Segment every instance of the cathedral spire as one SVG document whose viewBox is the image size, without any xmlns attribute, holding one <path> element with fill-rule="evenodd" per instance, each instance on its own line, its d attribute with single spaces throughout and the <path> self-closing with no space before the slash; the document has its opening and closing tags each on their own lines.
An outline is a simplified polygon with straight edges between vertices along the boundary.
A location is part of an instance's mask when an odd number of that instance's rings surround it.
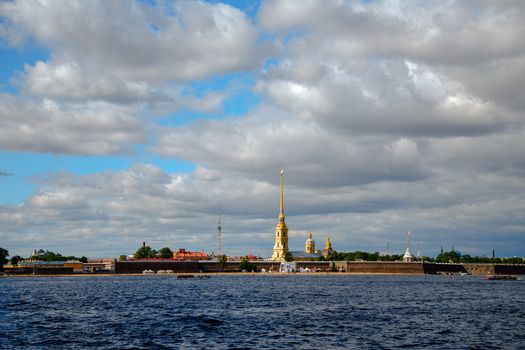
<svg viewBox="0 0 525 350">
<path fill-rule="evenodd" d="M 283 179 L 284 169 L 282 169 L 280 173 L 280 203 L 279 220 L 280 222 L 284 222 L 284 208 L 283 183 Z"/>
<path fill-rule="evenodd" d="M 280 206 L 278 219 L 279 219 L 275 229 L 275 242 L 272 256 L 272 260 L 277 261 L 284 261 L 285 257 L 288 252 L 288 229 L 285 223 L 284 209 L 283 190 L 283 178 L 284 170 L 281 170 L 280 175 Z"/>
</svg>

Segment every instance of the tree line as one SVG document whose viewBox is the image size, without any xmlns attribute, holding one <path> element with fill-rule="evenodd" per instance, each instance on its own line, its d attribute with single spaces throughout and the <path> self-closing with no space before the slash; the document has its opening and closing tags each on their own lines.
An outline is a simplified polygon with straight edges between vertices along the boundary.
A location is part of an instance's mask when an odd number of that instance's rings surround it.
<svg viewBox="0 0 525 350">
<path fill-rule="evenodd" d="M 516 264 L 525 264 L 525 258 L 517 257 L 504 258 L 494 257 L 485 257 L 473 256 L 466 254 L 462 254 L 458 251 L 454 249 L 450 251 L 442 252 L 434 258 L 426 256 L 422 256 L 414 259 L 417 261 L 444 263 L 481 263 Z M 382 255 L 378 252 L 373 252 L 373 253 L 361 251 L 345 252 L 333 252 L 332 254 L 326 257 L 320 257 L 320 261 L 402 261 L 404 256 L 395 254 L 391 255 Z"/>
<path fill-rule="evenodd" d="M 27 259 L 18 255 L 16 255 L 7 260 L 9 254 L 8 250 L 0 247 L 0 264 L 5 264 L 9 262 L 13 265 L 17 265 L 21 261 L 25 260 L 50 261 L 62 261 L 77 260 L 87 264 L 88 260 L 87 257 L 83 256 L 82 257 L 70 256 L 64 256 L 59 253 L 51 252 L 53 251 L 48 251 L 41 255 L 35 255 L 31 256 Z"/>
<path fill-rule="evenodd" d="M 151 258 L 162 258 L 166 259 L 171 258 L 173 257 L 173 253 L 171 249 L 168 247 L 164 247 L 158 250 L 153 249 L 149 246 L 142 246 L 134 253 L 134 258 L 138 259 Z M 121 255 L 121 260 L 123 260 Z"/>
<path fill-rule="evenodd" d="M 459 251 L 453 249 L 450 251 L 442 252 L 434 258 L 423 256 L 416 259 L 422 261 L 444 263 L 487 263 L 510 264 L 525 264 L 525 258 L 517 257 L 504 258 L 494 257 L 486 257 L 472 256 L 468 254 L 463 254 Z M 371 253 L 362 251 L 344 252 L 334 252 L 326 257 L 321 256 L 318 260 L 325 261 L 401 261 L 404 255 L 382 255 L 378 252 Z M 158 250 L 153 249 L 149 246 L 142 246 L 135 252 L 134 257 L 138 259 L 145 258 L 173 258 L 173 252 L 169 247 L 165 247 Z M 45 261 L 59 261 L 78 260 L 85 263 L 88 261 L 87 257 L 64 256 L 59 253 L 55 253 L 48 250 L 45 254 L 28 257 L 32 260 Z M 26 259 L 17 255 L 8 259 L 9 254 L 8 250 L 0 247 L 0 264 L 5 264 L 9 262 L 13 265 L 19 264 L 18 262 Z M 244 270 L 251 271 L 253 266 L 249 265 L 247 260 L 243 264 Z M 293 261 L 294 259 L 290 252 L 285 257 L 287 261 Z M 122 255 L 119 260 L 125 260 L 126 256 Z"/>
</svg>

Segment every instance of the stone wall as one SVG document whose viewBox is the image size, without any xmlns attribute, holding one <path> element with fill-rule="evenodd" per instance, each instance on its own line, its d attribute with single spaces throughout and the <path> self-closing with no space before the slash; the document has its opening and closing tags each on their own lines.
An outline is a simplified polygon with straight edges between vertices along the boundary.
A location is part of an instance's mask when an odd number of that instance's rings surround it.
<svg viewBox="0 0 525 350">
<path fill-rule="evenodd" d="M 467 272 L 473 275 L 484 275 L 495 274 L 494 264 L 490 264 L 470 263 L 472 264 L 465 263 L 463 265 L 466 271 Z"/>
<path fill-rule="evenodd" d="M 476 275 L 501 274 L 525 274 L 525 265 L 483 264 L 451 264 L 414 262 L 410 263 L 396 262 L 365 262 L 339 261 L 335 263 L 337 269 L 348 273 L 381 274 L 451 274 L 466 272 Z M 191 261 L 170 261 L 120 261 L 116 262 L 115 273 L 141 273 L 145 270 L 151 270 L 155 272 L 159 270 L 171 270 L 176 273 L 221 272 L 237 272 L 240 270 L 239 261 L 228 261 L 222 270 L 218 263 L 214 261 L 203 261 L 199 262 Z M 298 268 L 308 268 L 313 271 L 319 270 L 324 272 L 330 270 L 332 262 L 306 261 L 296 262 Z M 257 271 L 265 270 L 268 271 L 279 272 L 280 262 L 262 261 L 251 261 L 250 263 L 255 264 Z"/>
<path fill-rule="evenodd" d="M 500 274 L 521 275 L 525 275 L 525 265 L 521 264 L 520 265 L 516 264 L 517 265 L 511 264 L 495 264 L 494 267 L 494 273 L 496 274 Z"/>
<path fill-rule="evenodd" d="M 389 273 L 398 274 L 424 274 L 423 263 L 419 262 L 408 263 L 398 262 L 359 262 L 350 261 L 346 262 L 336 262 L 336 268 L 345 272 L 352 273 L 391 274 Z"/>
<path fill-rule="evenodd" d="M 74 273 L 73 268 L 49 267 L 16 267 L 14 268 L 10 268 L 9 271 L 5 271 L 7 274 L 12 275 L 35 274 L 36 275 L 53 275 L 72 274 Z"/>
<path fill-rule="evenodd" d="M 200 272 L 197 262 L 189 261 L 167 261 L 117 261 L 115 264 L 115 273 L 126 274 L 134 274 L 141 273 L 145 270 L 151 270 L 155 272 L 155 273 L 160 270 L 171 270 L 176 273 L 195 273 Z"/>
<path fill-rule="evenodd" d="M 465 273 L 467 272 L 465 268 L 462 264 L 440 263 L 424 263 L 424 272 L 427 274 L 450 274 Z"/>
</svg>

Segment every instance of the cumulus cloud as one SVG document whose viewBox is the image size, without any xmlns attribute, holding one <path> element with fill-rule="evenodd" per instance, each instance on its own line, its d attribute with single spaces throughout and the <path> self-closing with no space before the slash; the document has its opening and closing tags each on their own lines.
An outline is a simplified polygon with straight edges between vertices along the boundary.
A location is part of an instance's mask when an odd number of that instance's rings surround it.
<svg viewBox="0 0 525 350">
<path fill-rule="evenodd" d="M 522 3 L 515 1 L 492 2 L 488 1 L 449 1 L 434 3 L 406 1 L 377 1 L 365 3 L 358 3 L 351 1 L 341 1 L 326 3 L 319 1 L 284 1 L 277 0 L 264 2 L 259 13 L 259 20 L 264 29 L 287 35 L 292 28 L 299 37 L 306 37 L 306 41 L 312 43 L 333 55 L 349 59 L 373 55 L 392 58 L 401 57 L 433 64 L 449 64 L 469 66 L 486 62 L 501 57 L 508 57 L 517 54 L 523 55 L 525 30 L 521 17 L 525 9 Z M 485 45 L 489 41 L 494 45 Z"/>
<path fill-rule="evenodd" d="M 223 171 L 236 171 L 257 179 L 268 181 L 275 181 L 274 170 L 285 167 L 295 175 L 291 180 L 295 184 L 305 186 L 336 186 L 383 181 L 411 181 L 424 178 L 430 175 L 430 171 L 425 165 L 416 141 L 405 138 L 395 139 L 381 139 L 373 137 L 352 137 L 346 134 L 329 133 L 314 123 L 290 119 L 286 114 L 270 121 L 267 115 L 273 111 L 265 110 L 250 118 L 239 120 L 202 122 L 192 126 L 169 130 L 160 135 L 155 150 L 166 156 L 173 156 L 212 166 Z"/>
<path fill-rule="evenodd" d="M 290 183 L 300 200 L 294 203 L 300 221 L 326 228 L 326 222 L 319 214 L 324 213 L 332 226 L 356 227 L 336 237 L 362 239 L 373 245 L 389 240 L 393 232 L 411 227 L 420 232 L 427 244 L 450 241 L 462 242 L 478 254 L 484 245 L 498 245 L 492 234 L 515 240 L 523 225 L 515 220 L 521 206 L 516 197 L 507 194 L 522 192 L 523 162 L 521 154 L 524 125 L 522 102 L 519 78 L 523 61 L 523 26 L 519 18 L 524 6 L 515 2 L 451 2 L 444 4 L 392 2 L 316 2 L 270 1 L 262 4 L 258 17 L 259 25 L 282 39 L 283 55 L 261 72 L 254 90 L 264 98 L 266 105 L 246 118 L 239 120 L 212 121 L 161 131 L 154 150 L 164 155 L 180 157 L 225 172 L 235 171 L 250 178 L 276 184 L 275 169 L 286 168 Z M 482 227 L 475 218 L 485 210 L 492 211 L 494 226 Z M 497 217 L 505 217 L 515 224 L 504 224 Z M 323 203 L 319 207 L 305 205 L 313 201 Z M 485 241 L 477 247 L 473 240 Z"/>
<path fill-rule="evenodd" d="M 103 103 L 89 103 L 78 105 L 59 105 L 50 100 L 33 101 L 29 103 L 22 99 L 5 94 L 0 94 L 0 147 L 6 150 L 56 153 L 65 154 L 97 154 L 130 153 L 134 151 L 133 146 L 146 141 L 144 126 L 136 115 L 134 110 Z"/>
<path fill-rule="evenodd" d="M 7 23 L 51 49 L 53 58 L 48 62 L 38 62 L 33 66 L 26 66 L 21 83 L 26 91 L 34 94 L 68 98 L 77 98 L 81 95 L 87 98 L 94 97 L 112 100 L 138 100 L 155 98 L 159 93 L 156 84 L 168 81 L 194 80 L 231 72 L 244 71 L 256 67 L 262 63 L 264 49 L 257 44 L 257 31 L 244 13 L 233 7 L 223 4 L 212 4 L 201 2 L 180 2 L 151 5 L 137 2 L 115 3 L 104 1 L 86 3 L 81 1 L 62 4 L 38 1 L 30 4 L 22 2 L 8 2 L 2 4 L 1 11 Z"/>
<path fill-rule="evenodd" d="M 216 245 L 215 226 L 217 205 L 221 204 L 223 215 L 224 248 L 231 254 L 242 254 L 248 251 L 265 256 L 270 255 L 278 208 L 278 184 L 229 173 L 200 168 L 189 174 L 179 173 L 170 174 L 151 164 L 138 164 L 126 170 L 115 172 L 110 171 L 80 176 L 67 173 L 50 174 L 38 179 L 38 190 L 20 206 L 3 206 L 0 216 L 3 244 L 17 243 L 18 254 L 25 254 L 36 247 L 52 248 L 76 254 L 90 254 L 94 256 L 112 256 L 134 252 L 143 240 L 158 248 L 165 246 L 212 251 Z M 393 251 L 403 251 L 403 233 L 407 227 L 413 229 L 416 242 L 421 242 L 428 255 L 439 251 L 439 244 L 452 244 L 460 249 L 465 248 L 482 253 L 488 242 L 493 242 L 498 249 L 504 247 L 493 239 L 494 230 L 498 230 L 499 237 L 515 240 L 521 229 L 514 224 L 521 216 L 523 205 L 519 195 L 525 188 L 520 178 L 501 175 L 484 176 L 474 180 L 464 178 L 460 173 L 447 175 L 447 180 L 432 178 L 426 182 L 410 183 L 398 183 L 386 182 L 330 188 L 302 187 L 291 184 L 296 173 L 287 171 L 285 177 L 285 210 L 290 231 L 290 246 L 298 248 L 303 245 L 306 231 L 313 231 L 319 245 L 329 235 L 338 249 L 370 249 L 384 251 L 388 240 Z M 515 193 L 505 198 L 494 196 L 494 191 Z M 397 147 L 412 147 L 404 141 L 400 141 Z M 523 245 L 516 242 L 514 250 L 524 249 Z"/>
<path fill-rule="evenodd" d="M 252 252 L 270 256 L 276 213 L 279 169 L 285 168 L 285 202 L 292 247 L 302 247 L 306 231 L 313 231 L 319 245 L 330 235 L 337 250 L 363 249 L 384 251 L 388 241 L 393 252 L 403 252 L 403 232 L 410 228 L 426 255 L 435 255 L 441 246 L 453 246 L 469 254 L 486 254 L 494 249 L 505 254 L 523 255 L 523 220 L 525 112 L 522 77 L 525 70 L 525 5 L 519 1 L 448 1 L 437 3 L 405 1 L 264 1 L 254 19 L 228 5 L 197 2 L 161 3 L 153 6 L 141 3 L 71 2 L 66 4 L 9 2 L 0 5 L 4 19 L 0 34 L 11 41 L 20 41 L 20 33 L 33 37 L 52 52 L 51 59 L 27 65 L 17 79 L 24 97 L 0 96 L 0 148 L 11 150 L 87 154 L 126 153 L 138 144 L 167 159 L 184 160 L 196 166 L 191 173 L 169 173 L 142 160 L 128 170 L 79 176 L 67 172 L 40 177 L 36 191 L 20 207 L 4 206 L 0 218 L 8 243 L 24 237 L 23 246 L 32 249 L 50 239 L 69 248 L 90 241 L 88 249 L 114 255 L 133 251 L 143 239 L 158 247 L 166 245 L 211 250 L 215 247 L 216 205 L 224 207 L 225 250 L 231 254 Z M 173 127 L 153 125 L 146 113 L 169 114 L 180 108 L 215 111 L 227 97 L 228 91 L 199 94 L 186 83 L 247 71 L 255 83 L 241 89 L 260 98 L 260 104 L 238 118 L 206 118 Z"/>
</svg>

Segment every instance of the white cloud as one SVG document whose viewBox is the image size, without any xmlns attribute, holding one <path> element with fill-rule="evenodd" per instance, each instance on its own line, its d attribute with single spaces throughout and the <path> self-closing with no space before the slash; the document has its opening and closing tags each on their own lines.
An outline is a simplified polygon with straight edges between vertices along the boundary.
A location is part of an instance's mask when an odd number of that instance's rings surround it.
<svg viewBox="0 0 525 350">
<path fill-rule="evenodd" d="M 112 102 L 153 101 L 181 98 L 171 92 L 168 83 L 192 81 L 232 72 L 243 72 L 262 65 L 267 48 L 257 40 L 258 32 L 244 13 L 233 7 L 223 4 L 211 4 L 203 2 L 173 2 L 150 5 L 137 2 L 114 3 L 105 1 L 56 3 L 44 1 L 29 2 L 4 2 L 0 7 L 4 20 L 4 31 L 14 30 L 32 37 L 51 51 L 51 59 L 47 62 L 38 61 L 33 65 L 26 65 L 25 72 L 18 77 L 18 83 L 26 93 L 56 99 L 98 99 Z"/>
<path fill-rule="evenodd" d="M 18 81 L 24 97 L 0 96 L 0 148 L 18 151 L 96 154 L 127 152 L 138 144 L 146 146 L 145 157 L 151 152 L 195 164 L 194 172 L 170 174 L 155 166 L 140 163 L 127 170 L 86 175 L 58 174 L 47 176 L 21 207 L 4 206 L 0 218 L 6 243 L 28 238 L 18 245 L 30 250 L 45 242 L 115 255 L 132 252 L 144 239 L 156 247 L 167 245 L 210 250 L 215 246 L 216 205 L 223 205 L 226 252 L 270 254 L 277 203 L 278 169 L 286 168 L 286 210 L 292 247 L 302 247 L 305 231 L 312 230 L 319 245 L 329 234 L 337 249 L 384 250 L 387 241 L 402 253 L 404 232 L 411 228 L 427 255 L 436 255 L 441 244 L 475 254 L 488 253 L 494 248 L 506 255 L 523 253 L 524 137 L 523 77 L 525 57 L 524 5 L 519 1 L 448 1 L 440 3 L 395 1 L 351 2 L 343 1 L 263 1 L 254 23 L 242 12 L 228 5 L 193 2 L 162 3 L 154 7 L 134 2 L 118 3 L 102 2 L 18 3 L 1 4 L 5 19 L 0 35 L 11 38 L 15 27 L 51 50 L 51 59 L 26 66 Z M 214 112 L 228 96 L 228 89 L 202 96 L 185 83 L 246 70 L 256 83 L 245 89 L 261 98 L 259 106 L 236 118 L 207 120 L 171 127 L 151 124 L 150 111 L 168 116 L 180 107 Z M 277 42 L 278 51 L 269 50 L 260 43 L 268 37 Z"/>
<path fill-rule="evenodd" d="M 144 126 L 136 115 L 136 109 L 120 107 L 105 103 L 92 103 L 69 105 L 60 105 L 50 100 L 30 101 L 0 93 L 0 147 L 6 150 L 56 153 L 63 154 L 96 154 L 129 153 L 134 152 L 134 145 L 144 143 L 146 139 Z"/>
<path fill-rule="evenodd" d="M 15 2 L 2 4 L 2 12 L 13 24 L 46 45 L 50 46 L 60 59 L 74 59 L 80 64 L 103 69 L 117 77 L 127 79 L 163 80 L 192 79 L 208 76 L 215 74 L 252 68 L 260 62 L 256 41 L 257 33 L 244 13 L 225 4 L 214 5 L 202 2 L 181 2 L 162 4 L 152 6 L 135 2 L 115 3 L 104 1 L 89 2 L 77 1 L 65 3 L 38 1 L 33 3 Z M 54 64 L 55 69 L 60 69 L 61 64 Z"/>
<path fill-rule="evenodd" d="M 223 241 L 226 252 L 233 254 L 251 252 L 265 256 L 270 255 L 278 208 L 278 174 L 276 170 L 273 183 L 247 179 L 234 173 L 199 169 L 191 174 L 169 174 L 152 165 L 138 164 L 130 169 L 79 176 L 65 173 L 50 175 L 39 180 L 39 190 L 20 206 L 3 206 L 0 216 L 2 241 L 9 246 L 16 245 L 15 254 L 26 255 L 34 248 L 54 249 L 69 254 L 100 256 L 133 253 L 143 240 L 157 248 L 164 247 L 215 250 L 216 207 L 220 203 L 223 211 Z M 454 246 L 464 251 L 488 253 L 488 242 L 495 244 L 500 252 L 514 253 L 524 248 L 518 237 L 523 227 L 518 223 L 524 208 L 519 194 L 525 189 L 521 178 L 504 175 L 490 175 L 467 179 L 460 173 L 431 178 L 425 182 L 380 183 L 332 188 L 294 186 L 294 177 L 300 175 L 288 170 L 285 177 L 285 210 L 291 234 L 290 247 L 301 249 L 306 232 L 312 230 L 319 245 L 329 235 L 338 251 L 360 249 L 385 251 L 386 241 L 391 243 L 391 252 L 401 252 L 403 248 L 403 233 L 408 228 L 414 231 L 414 242 L 421 242 L 427 255 L 437 254 L 441 244 Z M 494 242 L 494 231 L 502 239 L 513 242 L 512 249 Z M 414 149 L 407 140 L 401 140 L 393 147 L 398 149 Z M 211 177 L 201 175 L 210 171 L 216 173 Z"/>
</svg>

